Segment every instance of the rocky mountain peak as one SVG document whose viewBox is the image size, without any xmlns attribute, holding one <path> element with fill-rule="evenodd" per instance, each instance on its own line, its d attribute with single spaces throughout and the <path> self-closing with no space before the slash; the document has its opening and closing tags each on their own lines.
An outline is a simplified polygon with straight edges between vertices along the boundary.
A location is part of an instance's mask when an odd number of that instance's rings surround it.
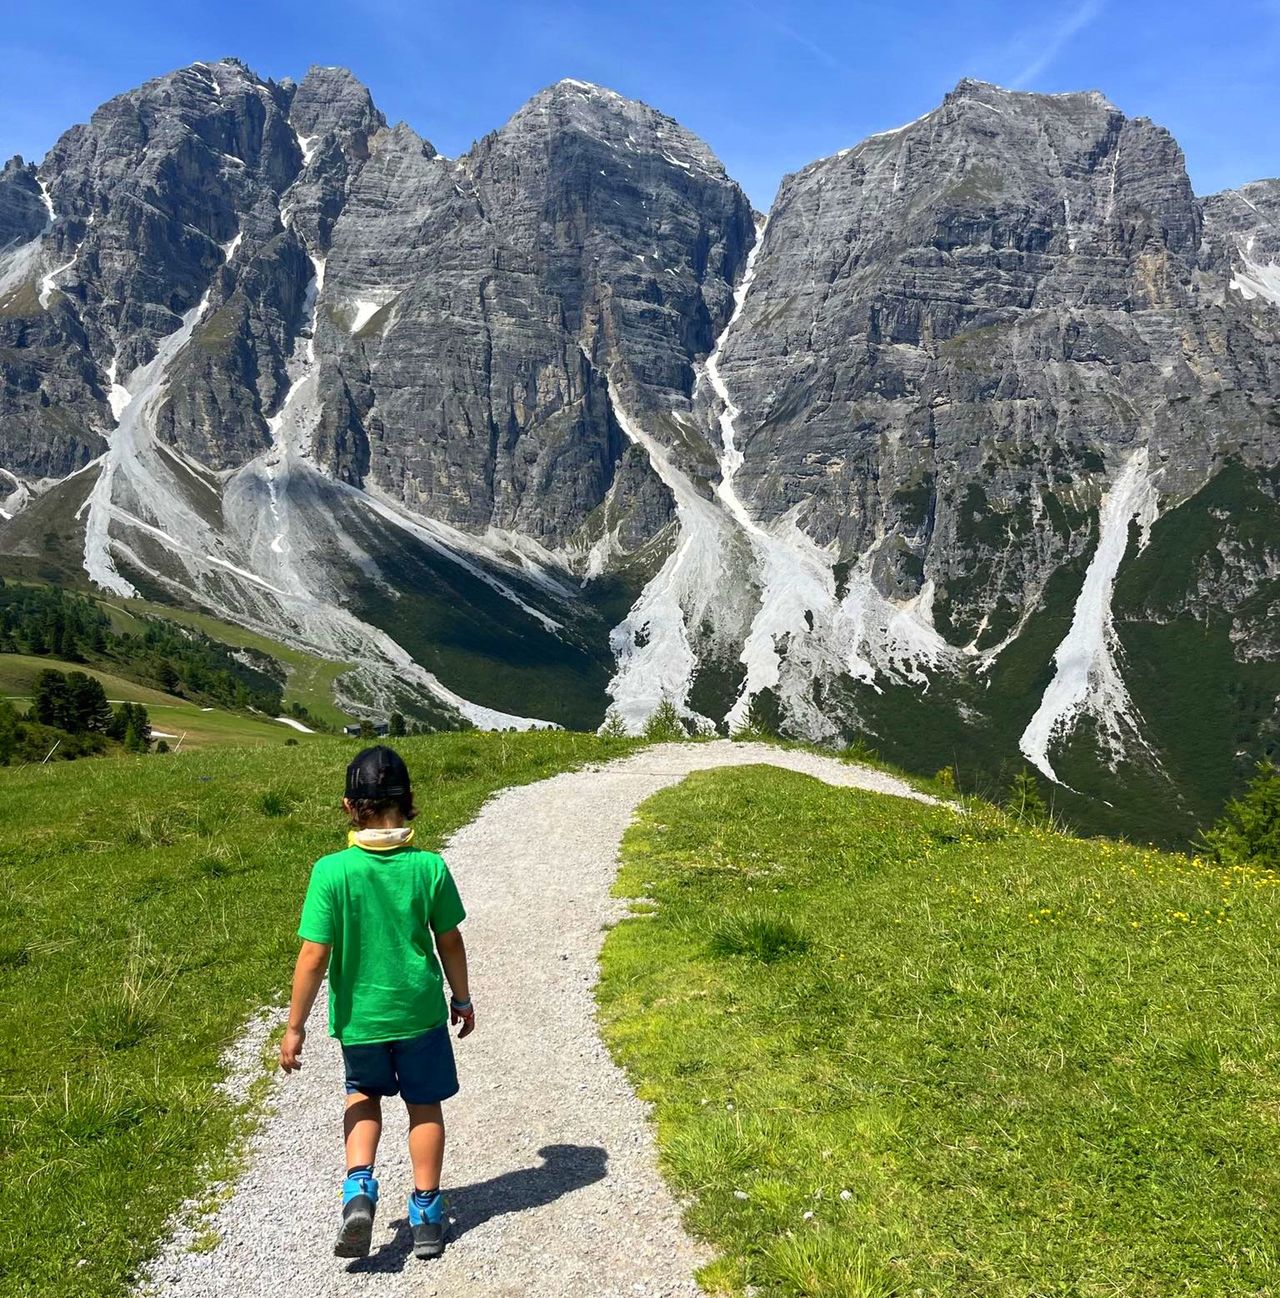
<svg viewBox="0 0 1280 1298">
<path fill-rule="evenodd" d="M 26 163 L 20 155 L 14 155 L 0 170 L 0 251 L 35 238 L 47 224 L 48 218 L 34 165 Z"/>
<path fill-rule="evenodd" d="M 504 725 L 528 716 L 595 725 L 607 702 L 634 728 L 665 698 L 698 724 L 741 725 L 757 700 L 786 732 L 817 739 L 866 735 L 889 756 L 930 771 L 962 755 L 992 771 L 1019 754 L 1079 789 L 1120 760 L 1170 759 L 1145 785 L 1160 805 L 1179 769 L 1231 769 L 1280 730 L 1271 678 L 1248 674 L 1276 658 L 1277 400 L 1280 395 L 1280 181 L 1195 199 L 1175 140 L 1094 92 L 1047 96 L 963 80 L 928 114 L 785 177 L 760 243 L 748 201 L 704 142 L 651 106 L 572 77 L 546 88 L 454 162 L 402 122 L 389 127 L 366 88 L 345 68 L 314 67 L 298 83 L 265 81 L 234 59 L 182 68 L 112 100 L 60 139 L 38 171 L 16 158 L 0 170 L 0 471 L 0 548 L 30 571 L 191 602 L 359 667 L 347 697 L 365 713 L 397 706 Z M 1178 690 L 1185 643 L 1217 636 L 1205 688 L 1167 710 L 1146 685 Z M 1160 720 L 1194 710 L 1212 692 L 1224 745 L 1209 758 Z"/>
<path fill-rule="evenodd" d="M 568 132 L 589 138 L 619 153 L 625 167 L 627 152 L 655 152 L 668 158 L 674 165 L 697 169 L 722 180 L 728 179 L 722 163 L 702 140 L 673 119 L 643 102 L 627 98 L 612 90 L 569 77 L 539 91 L 509 121 L 498 134 L 520 135 L 551 135 Z"/>
<path fill-rule="evenodd" d="M 339 67 L 312 66 L 294 92 L 288 119 L 301 136 L 309 138 L 323 135 L 329 132 L 370 134 L 386 125 L 386 119 L 376 107 L 369 91 L 349 70 Z"/>
</svg>

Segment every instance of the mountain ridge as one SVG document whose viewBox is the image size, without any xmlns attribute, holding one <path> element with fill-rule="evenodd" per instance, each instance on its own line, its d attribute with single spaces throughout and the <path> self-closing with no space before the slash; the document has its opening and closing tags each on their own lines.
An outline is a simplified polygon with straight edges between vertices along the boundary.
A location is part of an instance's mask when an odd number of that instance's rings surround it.
<svg viewBox="0 0 1280 1298">
<path fill-rule="evenodd" d="M 709 147 L 654 108 L 570 77 L 545 88 L 456 160 L 385 116 L 346 70 L 313 67 L 299 83 L 263 81 L 236 60 L 181 69 L 115 98 L 60 140 L 39 168 L 10 162 L 0 178 L 0 467 L 12 481 L 0 543 L 8 566 L 194 604 L 363 667 L 341 683 L 347 707 L 503 724 L 597 722 L 608 703 L 634 729 L 665 699 L 698 725 L 734 726 L 763 711 L 786 731 L 814 739 L 868 738 L 905 764 L 934 770 L 962 740 L 988 771 L 1022 759 L 1096 800 L 1116 777 L 1203 816 L 1277 740 L 1275 606 L 1280 181 L 1195 198 L 1174 137 L 1092 91 L 1049 97 L 962 80 L 931 113 L 788 174 L 764 224 Z M 1175 760 L 1129 692 L 1135 637 L 1170 641 L 1194 625 L 1226 636 L 1207 685 L 1238 719 L 1236 737 Z M 1217 541 L 1161 581 L 1160 608 L 1127 577 L 1169 518 L 1221 482 L 1235 484 L 1241 515 L 1214 519 Z M 1171 649 L 1144 647 L 1168 674 Z"/>
</svg>

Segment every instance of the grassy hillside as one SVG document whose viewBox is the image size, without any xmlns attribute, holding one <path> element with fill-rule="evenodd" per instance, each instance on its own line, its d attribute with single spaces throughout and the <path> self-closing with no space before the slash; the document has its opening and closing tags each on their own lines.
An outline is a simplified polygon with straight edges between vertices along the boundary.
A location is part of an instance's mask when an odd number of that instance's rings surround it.
<svg viewBox="0 0 1280 1298">
<path fill-rule="evenodd" d="M 794 774 L 760 768 L 701 774 L 649 801 L 625 843 L 622 893 L 651 900 L 607 937 L 599 998 L 608 1041 L 643 1096 L 655 1103 L 663 1165 L 689 1207 L 688 1223 L 723 1254 L 703 1278 L 713 1292 L 796 1298 L 1027 1298 L 1058 1293 L 1082 1298 L 1259 1295 L 1280 1291 L 1280 1172 L 1274 1154 L 1280 1105 L 1280 879 L 1267 872 L 1211 867 L 1184 857 L 1020 827 L 990 809 L 970 816 L 827 786 Z"/>
<path fill-rule="evenodd" d="M 125 1294 L 173 1208 L 209 1182 L 201 1164 L 212 1158 L 214 1170 L 244 1117 L 217 1089 L 220 1056 L 252 1010 L 286 997 L 296 943 L 293 935 L 310 862 L 344 840 L 337 803 L 354 742 L 319 736 L 298 748 L 231 749 L 21 769 L 0 774 L 0 1005 L 0 1175 L 21 1209 L 0 1217 L 0 1294 L 44 1297 Z M 398 741 L 416 778 L 419 840 L 431 845 L 471 818 L 492 790 L 626 751 L 632 743 L 571 734 L 489 735 L 473 733 Z"/>
<path fill-rule="evenodd" d="M 184 735 L 183 749 L 229 744 L 244 745 L 281 745 L 289 736 L 308 743 L 313 738 L 271 719 L 218 709 L 206 710 L 194 703 L 87 665 L 63 661 L 52 657 L 0 653 L 0 696 L 23 706 L 30 702 L 35 678 L 43 670 L 80 671 L 101 681 L 111 702 L 137 702 L 145 705 L 156 737 L 171 736 L 171 744 Z"/>
<path fill-rule="evenodd" d="M 288 673 L 285 695 L 286 703 L 297 701 L 305 706 L 312 717 L 340 729 L 352 719 L 333 703 L 333 682 L 351 665 L 321 658 L 201 612 L 139 599 L 125 600 L 114 597 L 95 597 L 96 602 L 113 614 L 121 630 L 132 630 L 142 617 L 151 617 L 192 627 L 219 642 L 235 647 L 248 647 L 269 655 L 282 664 Z"/>
</svg>

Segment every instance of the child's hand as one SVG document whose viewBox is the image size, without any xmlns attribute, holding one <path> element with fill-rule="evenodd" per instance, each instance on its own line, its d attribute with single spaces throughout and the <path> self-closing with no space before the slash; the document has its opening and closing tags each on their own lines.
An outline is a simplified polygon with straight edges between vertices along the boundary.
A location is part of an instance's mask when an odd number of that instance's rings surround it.
<svg viewBox="0 0 1280 1298">
<path fill-rule="evenodd" d="M 455 998 L 450 1000 L 450 1023 L 455 1026 L 460 1023 L 463 1025 L 457 1039 L 462 1039 L 468 1036 L 475 1030 L 475 1013 L 473 1004 L 471 1000 L 460 1003 Z"/>
<path fill-rule="evenodd" d="M 306 1035 L 305 1027 L 297 1028 L 290 1027 L 286 1029 L 280 1048 L 280 1067 L 286 1072 L 292 1072 L 300 1069 L 302 1065 L 301 1057 Z"/>
</svg>

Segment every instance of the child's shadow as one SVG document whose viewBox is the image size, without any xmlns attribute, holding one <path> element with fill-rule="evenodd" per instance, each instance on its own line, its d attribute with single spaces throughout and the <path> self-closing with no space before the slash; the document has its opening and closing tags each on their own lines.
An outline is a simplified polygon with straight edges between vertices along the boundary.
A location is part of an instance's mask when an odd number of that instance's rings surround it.
<svg viewBox="0 0 1280 1298">
<path fill-rule="evenodd" d="M 547 1145 L 538 1151 L 543 1164 L 503 1174 L 486 1181 L 445 1192 L 451 1224 L 446 1240 L 453 1243 L 470 1230 L 498 1216 L 540 1207 L 606 1176 L 608 1154 L 597 1146 Z M 406 1216 L 392 1222 L 393 1238 L 368 1257 L 354 1261 L 347 1269 L 351 1272 L 392 1272 L 402 1270 L 412 1251 L 412 1234 Z"/>
</svg>

